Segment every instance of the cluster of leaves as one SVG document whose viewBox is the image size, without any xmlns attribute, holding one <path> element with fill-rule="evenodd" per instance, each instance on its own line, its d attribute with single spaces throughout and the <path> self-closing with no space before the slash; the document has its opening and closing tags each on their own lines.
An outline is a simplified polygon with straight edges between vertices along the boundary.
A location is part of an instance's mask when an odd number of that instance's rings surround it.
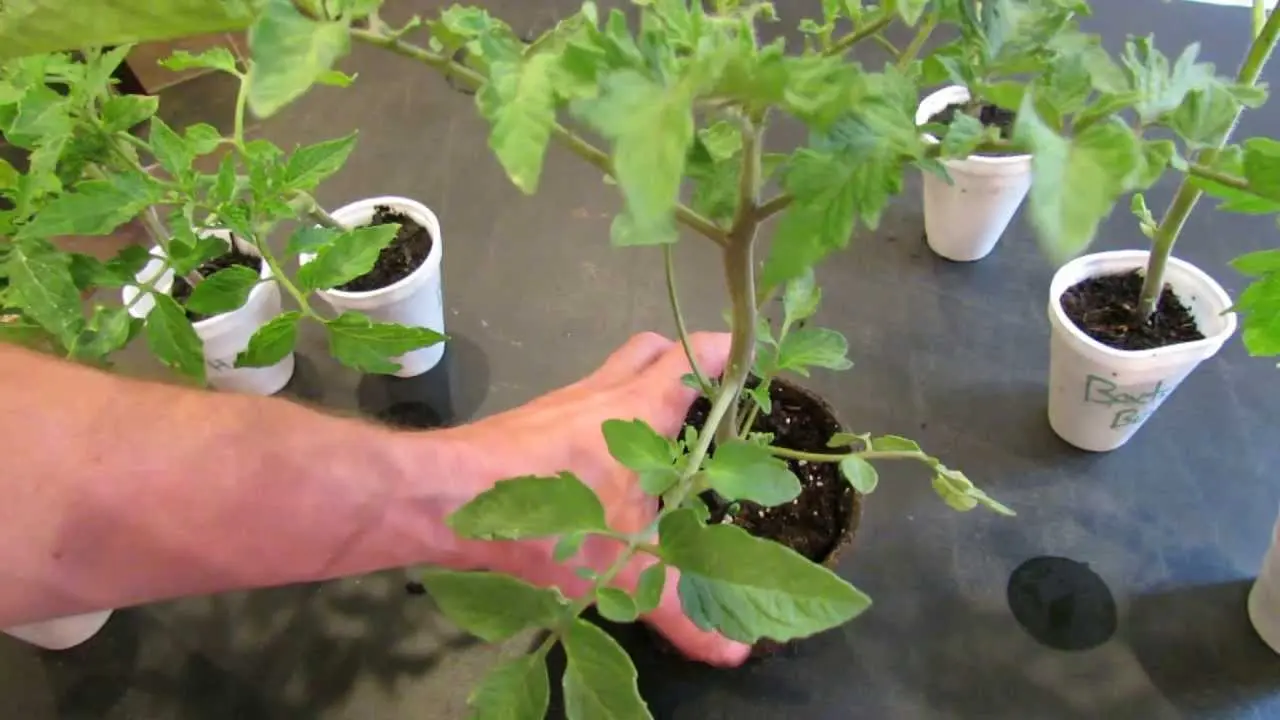
<svg viewBox="0 0 1280 720">
<path fill-rule="evenodd" d="M 274 276 L 296 299 L 300 309 L 283 313 L 262 327 L 235 361 L 238 366 L 270 366 L 293 350 L 300 318 L 309 316 L 325 324 L 333 355 L 344 364 L 365 372 L 393 372 L 399 368 L 389 358 L 443 339 L 428 329 L 376 323 L 355 312 L 327 318 L 308 303 L 308 293 L 338 286 L 369 271 L 398 228 L 393 225 L 348 229 L 303 225 L 290 237 L 286 255 L 313 254 L 292 279 L 265 240 L 276 225 L 309 212 L 324 218 L 309 196 L 318 184 L 341 168 L 355 144 L 354 135 L 285 152 L 266 140 L 243 141 L 241 115 L 231 138 L 200 122 L 177 132 L 157 116 L 157 98 L 115 94 L 110 77 L 130 48 L 126 46 L 106 53 L 89 52 L 79 60 L 59 54 L 22 58 L 0 67 L 0 130 L 10 142 L 31 152 L 26 173 L 0 164 L 0 192 L 13 207 L 0 216 L 0 237 L 5 237 L 0 304 L 7 318 L 0 328 L 6 335 L 83 361 L 101 363 L 141 332 L 158 359 L 183 374 L 203 382 L 207 371 L 202 345 L 190 314 L 211 316 L 239 309 L 262 279 L 259 273 L 242 266 L 227 267 L 205 277 L 196 272 L 202 264 L 228 252 L 227 230 L 239 246 L 262 257 Z M 104 236 L 139 218 L 147 218 L 160 251 L 155 258 L 146 247 L 130 246 L 105 263 L 90 255 L 59 251 L 51 240 L 64 235 Z M 254 69 L 242 72 L 230 51 L 220 48 L 196 56 L 181 52 L 165 63 L 174 70 L 202 66 L 238 76 L 247 94 Z M 130 284 L 142 288 L 129 307 L 97 305 L 86 318 L 81 297 L 95 290 L 122 288 Z M 170 295 L 167 271 L 192 283 L 192 292 L 181 304 Z M 154 306 L 144 320 L 130 315 L 131 306 L 149 296 Z M 220 155 L 214 172 L 199 171 L 200 159 Z M 161 265 L 140 282 L 137 275 L 153 259 Z M 345 75 L 330 74 L 329 82 L 346 83 Z M 145 140 L 133 131 L 145 122 Z"/>
</svg>

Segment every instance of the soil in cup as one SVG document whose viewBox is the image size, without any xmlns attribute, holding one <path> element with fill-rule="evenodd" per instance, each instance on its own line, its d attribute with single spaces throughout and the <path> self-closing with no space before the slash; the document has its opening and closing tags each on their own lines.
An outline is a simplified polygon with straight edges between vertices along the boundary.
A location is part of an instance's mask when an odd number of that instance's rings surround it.
<svg viewBox="0 0 1280 720">
<path fill-rule="evenodd" d="M 949 126 L 957 114 L 967 114 L 975 116 L 986 127 L 999 127 L 1001 139 L 1011 139 L 1017 114 L 1009 110 L 990 104 L 984 104 L 978 107 L 976 115 L 968 102 L 959 102 L 947 106 L 930 118 L 929 123 L 935 123 Z"/>
<path fill-rule="evenodd" d="M 208 277 L 221 270 L 235 266 L 241 266 L 249 268 L 260 275 L 262 261 L 260 257 L 235 249 L 230 252 L 205 262 L 195 270 L 202 277 Z M 171 296 L 180 304 L 184 304 L 192 293 L 193 289 L 186 279 L 181 277 L 175 277 L 171 292 Z M 195 322 L 208 318 L 204 315 L 187 309 L 186 314 L 190 321 Z"/>
<path fill-rule="evenodd" d="M 396 211 L 387 206 L 376 206 L 374 215 L 368 225 L 399 224 L 400 228 L 394 240 L 382 250 L 372 270 L 336 288 L 348 292 L 366 292 L 383 288 L 393 284 L 408 276 L 425 262 L 431 251 L 434 240 L 429 232 L 406 214 Z"/>
<path fill-rule="evenodd" d="M 772 508 L 745 501 L 726 503 L 711 492 L 702 496 L 711 510 L 710 523 L 734 523 L 755 537 L 766 538 L 787 546 L 815 562 L 822 562 L 835 551 L 847 532 L 854 509 L 855 496 L 851 487 L 839 474 L 838 466 L 833 463 L 816 463 L 788 459 L 788 466 L 801 482 L 802 492 L 793 502 Z M 770 414 L 759 413 L 753 425 L 753 431 L 774 434 L 773 445 L 803 452 L 832 453 L 825 443 L 840 429 L 836 421 L 824 407 L 793 387 L 775 382 L 769 387 L 773 406 Z M 701 397 L 693 405 L 686 418 L 686 424 L 701 429 L 710 410 L 710 401 Z"/>
<path fill-rule="evenodd" d="M 1059 300 L 1064 312 L 1078 328 L 1092 338 L 1110 347 L 1122 350 L 1146 350 L 1205 339 L 1193 315 L 1167 283 L 1162 290 L 1158 310 L 1151 318 L 1145 321 L 1137 313 L 1144 276 L 1139 270 L 1090 278 L 1067 289 Z"/>
</svg>

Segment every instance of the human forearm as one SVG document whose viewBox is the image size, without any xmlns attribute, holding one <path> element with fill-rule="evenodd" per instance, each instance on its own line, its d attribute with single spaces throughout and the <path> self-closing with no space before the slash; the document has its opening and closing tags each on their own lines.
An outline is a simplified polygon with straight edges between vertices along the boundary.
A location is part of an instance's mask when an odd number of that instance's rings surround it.
<svg viewBox="0 0 1280 720">
<path fill-rule="evenodd" d="M 7 409 L 0 421 L 0 447 L 7 469 L 0 518 L 0 627 L 46 617 L 186 595 L 313 580 L 427 562 L 462 566 L 489 565 L 472 547 L 458 543 L 442 522 L 447 513 L 482 490 L 491 480 L 469 469 L 474 451 L 447 433 L 406 434 L 353 420 L 332 417 L 280 400 L 211 393 L 128 380 L 7 347 L 0 347 L 0 385 Z M 507 548 L 517 555 L 528 548 Z"/>
</svg>

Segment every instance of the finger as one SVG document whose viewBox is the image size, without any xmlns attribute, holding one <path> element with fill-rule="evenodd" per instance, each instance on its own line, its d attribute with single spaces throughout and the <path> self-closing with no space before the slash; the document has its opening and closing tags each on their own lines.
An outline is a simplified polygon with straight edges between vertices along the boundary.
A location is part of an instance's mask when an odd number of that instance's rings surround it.
<svg viewBox="0 0 1280 720">
<path fill-rule="evenodd" d="M 750 654 L 750 646 L 730 640 L 717 633 L 701 630 L 681 610 L 678 592 L 678 571 L 669 569 L 660 607 L 644 619 L 687 657 L 719 667 L 736 667 L 745 662 Z"/>
<path fill-rule="evenodd" d="M 593 384 L 611 384 L 632 378 L 649 367 L 675 345 L 672 340 L 654 332 L 642 332 L 632 336 L 628 341 L 610 355 L 603 364 L 587 381 Z"/>
<path fill-rule="evenodd" d="M 690 344 L 699 366 L 707 379 L 714 379 L 722 374 L 728 362 L 731 343 L 731 336 L 727 333 L 715 333 L 701 332 L 690 335 Z M 654 362 L 645 371 L 645 380 L 656 383 L 679 382 L 683 376 L 693 371 L 681 344 L 674 343 Z"/>
<path fill-rule="evenodd" d="M 682 382 L 682 377 L 692 371 L 682 346 L 677 343 L 648 368 L 638 380 L 643 385 L 637 396 L 643 398 L 643 417 L 658 433 L 671 436 L 678 432 L 692 403 L 698 395 L 698 391 Z M 731 341 L 730 335 L 721 333 L 696 333 L 689 339 L 699 365 L 708 379 L 715 378 L 722 374 L 727 363 Z"/>
</svg>

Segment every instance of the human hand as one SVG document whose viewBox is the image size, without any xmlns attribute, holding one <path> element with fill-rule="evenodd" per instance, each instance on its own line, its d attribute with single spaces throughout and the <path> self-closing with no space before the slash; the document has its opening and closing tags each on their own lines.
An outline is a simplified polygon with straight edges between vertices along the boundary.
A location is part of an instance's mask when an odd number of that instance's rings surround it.
<svg viewBox="0 0 1280 720">
<path fill-rule="evenodd" d="M 657 514 L 657 500 L 641 491 L 634 473 L 617 463 L 608 452 L 600 426 L 608 419 L 641 419 L 666 437 L 676 436 L 697 393 L 682 383 L 681 379 L 691 368 L 680 344 L 651 332 L 632 337 L 590 376 L 515 409 L 450 432 L 470 434 L 477 447 L 487 448 L 501 469 L 490 468 L 494 479 L 527 475 L 552 475 L 568 469 L 593 488 L 605 508 L 609 527 L 621 533 L 635 533 L 647 527 Z M 678 573 L 673 568 L 669 573 L 660 607 L 643 618 L 687 656 L 716 665 L 736 666 L 748 657 L 749 647 L 697 628 L 682 612 L 677 591 Z M 551 556 L 552 542 L 538 541 L 534 563 L 524 561 L 502 568 L 538 585 L 559 587 L 567 596 L 584 594 L 591 586 L 572 572 L 572 564 L 586 564 L 600 573 L 613 565 L 623 545 L 618 541 L 593 535 L 570 564 L 555 563 Z M 727 334 L 698 333 L 690 339 L 701 368 L 711 377 L 719 376 L 727 363 L 730 339 Z M 633 589 L 641 571 L 656 560 L 640 553 L 613 581 L 621 587 Z"/>
</svg>

